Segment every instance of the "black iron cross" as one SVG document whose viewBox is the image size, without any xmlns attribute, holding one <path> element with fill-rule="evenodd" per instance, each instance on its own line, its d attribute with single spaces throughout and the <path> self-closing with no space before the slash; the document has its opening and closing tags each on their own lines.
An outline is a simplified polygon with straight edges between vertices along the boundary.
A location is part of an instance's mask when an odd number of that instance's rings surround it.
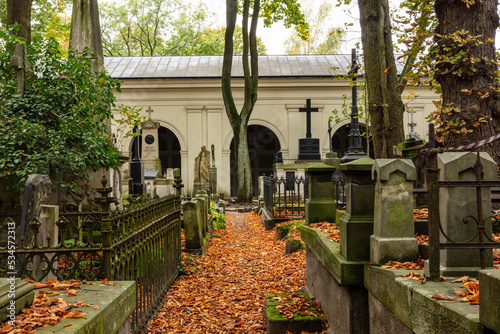
<svg viewBox="0 0 500 334">
<path fill-rule="evenodd" d="M 306 123 L 307 125 L 306 138 L 312 138 L 311 133 L 311 112 L 317 112 L 320 110 L 317 108 L 312 108 L 311 105 L 311 99 L 307 99 L 306 102 L 306 108 L 299 108 L 299 112 L 306 112 Z"/>
</svg>

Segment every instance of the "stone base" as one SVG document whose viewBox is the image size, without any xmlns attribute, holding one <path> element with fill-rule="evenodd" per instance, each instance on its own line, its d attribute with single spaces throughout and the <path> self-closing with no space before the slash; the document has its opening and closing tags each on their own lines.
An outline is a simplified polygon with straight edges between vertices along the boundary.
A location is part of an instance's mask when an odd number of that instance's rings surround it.
<svg viewBox="0 0 500 334">
<path fill-rule="evenodd" d="M 17 277 L 13 282 L 12 288 L 15 289 L 15 299 L 8 295 L 12 294 L 10 281 L 6 278 L 0 278 L 0 323 L 14 318 L 8 317 L 21 312 L 24 307 L 30 306 L 33 302 L 35 294 L 34 289 L 34 285 L 26 282 Z"/>
<path fill-rule="evenodd" d="M 418 250 L 418 243 L 417 239 L 413 237 L 407 238 L 382 238 L 375 235 L 370 236 L 370 262 L 376 265 L 386 264 L 390 260 L 404 262 L 417 260 L 419 255 Z"/>
<path fill-rule="evenodd" d="M 296 239 L 288 239 L 285 245 L 285 255 L 288 255 L 303 249 L 301 241 Z"/>
<path fill-rule="evenodd" d="M 369 323 L 370 333 L 386 333 L 409 334 L 413 334 L 414 332 L 400 320 L 386 307 L 375 297 L 370 293 L 368 293 L 369 311 Z"/>
<path fill-rule="evenodd" d="M 366 261 L 370 260 L 370 238 L 373 233 L 373 217 L 367 216 L 359 217 L 351 216 L 346 212 L 340 220 L 340 235 L 341 253 L 347 261 Z"/>
<path fill-rule="evenodd" d="M 266 318 L 267 334 L 285 334 L 289 332 L 292 333 L 300 333 L 304 331 L 313 333 L 314 332 L 321 332 L 322 328 L 322 322 L 318 312 L 318 317 L 306 316 L 300 316 L 288 319 L 280 315 L 278 311 L 274 308 L 278 303 L 272 299 L 272 295 L 266 296 L 264 312 Z"/>
<path fill-rule="evenodd" d="M 440 268 L 440 275 L 447 277 L 457 277 L 468 276 L 476 278 L 479 277 L 479 273 L 482 267 L 448 267 L 441 265 Z M 424 274 L 428 277 L 430 277 L 429 266 L 429 260 L 424 261 Z M 490 269 L 489 267 L 485 269 Z"/>
<path fill-rule="evenodd" d="M 305 206 L 305 218 L 306 224 L 316 223 L 325 221 L 333 223 L 335 222 L 337 208 L 336 203 L 333 199 L 328 200 L 311 199 L 307 199 Z"/>
<path fill-rule="evenodd" d="M 306 247 L 306 267 L 307 287 L 310 292 L 316 299 L 320 301 L 322 309 L 326 316 L 332 333 L 345 334 L 354 333 L 358 333 L 362 334 L 369 333 L 369 328 L 368 321 L 369 317 L 368 308 L 368 297 L 367 290 L 362 286 L 357 287 L 353 286 L 341 286 L 337 281 L 314 255 L 308 247 Z"/>
<path fill-rule="evenodd" d="M 481 270 L 479 277 L 481 283 L 480 288 L 480 322 L 497 333 L 500 333 L 500 316 L 499 318 L 500 310 L 500 270 L 497 269 Z"/>
</svg>

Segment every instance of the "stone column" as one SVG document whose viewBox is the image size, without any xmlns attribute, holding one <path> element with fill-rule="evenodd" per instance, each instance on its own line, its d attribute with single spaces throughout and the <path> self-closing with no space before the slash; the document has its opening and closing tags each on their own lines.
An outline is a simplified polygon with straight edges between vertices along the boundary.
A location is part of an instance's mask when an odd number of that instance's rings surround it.
<svg viewBox="0 0 500 334">
<path fill-rule="evenodd" d="M 477 217 L 476 188 L 472 187 L 440 187 L 439 200 L 439 209 L 441 224 L 444 233 L 455 242 L 466 242 L 476 234 L 476 222 L 470 219 L 468 224 L 463 223 L 464 218 L 468 216 Z M 477 158 L 477 152 L 451 152 L 438 155 L 438 167 L 440 171 L 440 181 L 472 181 L 477 178 L 473 168 Z M 468 275 L 477 276 L 480 269 L 480 258 L 478 249 L 441 249 L 440 254 L 441 271 L 443 276 L 457 276 Z M 497 166 L 493 159 L 486 153 L 480 153 L 481 162 L 483 166 L 483 180 L 497 180 Z M 482 214 L 484 218 L 491 217 L 491 191 L 489 187 L 482 187 Z M 486 267 L 493 267 L 492 250 L 488 248 L 486 252 Z M 492 230 L 492 224 L 491 219 L 485 219 L 485 233 L 491 236 Z M 440 238 L 441 243 L 448 242 L 441 233 Z M 477 236 L 471 242 L 479 242 Z"/>
<path fill-rule="evenodd" d="M 202 249 L 203 245 L 203 237 L 201 220 L 202 220 L 201 214 L 203 205 L 202 200 L 194 199 L 190 201 L 183 204 L 184 227 L 185 239 L 185 246 L 187 250 L 191 250 L 196 251 Z"/>
<path fill-rule="evenodd" d="M 142 132 L 141 141 L 142 139 L 142 160 L 144 164 L 144 170 L 154 170 L 158 171 L 160 175 L 163 175 L 161 164 L 159 157 L 159 147 L 158 130 L 160 126 L 160 122 L 156 122 L 151 119 L 151 113 L 153 111 L 150 107 L 147 111 L 149 114 L 149 119 L 141 124 Z"/>
<path fill-rule="evenodd" d="M 336 169 L 333 167 L 322 163 L 318 163 L 307 167 L 305 170 L 308 174 L 308 183 L 309 197 L 306 201 L 305 206 L 305 220 L 307 224 L 325 221 L 331 222 L 335 222 L 337 205 L 333 198 L 333 193 L 332 174 Z"/>
<path fill-rule="evenodd" d="M 340 234 L 341 254 L 349 261 L 368 261 L 370 258 L 370 237 L 373 233 L 374 205 L 374 182 L 371 178 L 371 172 L 374 160 L 369 158 L 362 158 L 340 165 L 340 168 L 345 175 L 346 179 L 346 211 L 340 221 Z"/>
<path fill-rule="evenodd" d="M 370 262 L 376 265 L 384 264 L 391 260 L 404 262 L 418 259 L 418 242 L 414 236 L 413 207 L 413 183 L 416 179 L 416 170 L 410 159 L 377 159 L 373 165 L 372 178 L 376 180 L 375 187 L 374 218 L 374 230 L 370 240 Z"/>
<path fill-rule="evenodd" d="M 201 190 L 197 192 L 196 198 L 203 201 L 203 216 L 202 220 L 203 224 L 203 235 L 205 235 L 210 232 L 209 225 L 209 215 L 211 214 L 210 207 L 209 195 L 203 190 Z"/>
</svg>

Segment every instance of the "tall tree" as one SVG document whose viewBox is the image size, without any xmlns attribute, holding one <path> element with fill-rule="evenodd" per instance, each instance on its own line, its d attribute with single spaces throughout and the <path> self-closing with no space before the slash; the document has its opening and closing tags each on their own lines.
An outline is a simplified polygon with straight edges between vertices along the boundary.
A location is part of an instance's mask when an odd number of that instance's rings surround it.
<svg viewBox="0 0 500 334">
<path fill-rule="evenodd" d="M 434 59 L 434 75 L 441 88 L 442 94 L 442 102 L 440 113 L 440 122 L 443 130 L 445 146 L 449 147 L 472 143 L 489 137 L 500 132 L 500 91 L 498 69 L 496 58 L 494 41 L 496 30 L 499 26 L 498 5 L 496 0 L 469 1 L 455 0 L 450 1 L 436 0 L 434 6 L 438 23 L 434 37 L 436 45 L 431 51 Z M 500 142 L 495 141 L 480 149 L 488 152 L 496 161 L 500 163 Z"/>
<path fill-rule="evenodd" d="M 169 1 L 165 0 L 129 0 L 122 4 L 110 3 L 101 5 L 101 21 L 105 54 L 112 56 L 159 56 L 180 54 L 180 50 L 190 47 L 203 30 L 207 29 L 211 22 L 213 14 L 208 11 L 205 5 L 201 4 L 195 8 L 191 5 L 183 5 L 180 0 Z"/>
<path fill-rule="evenodd" d="M 331 17 L 333 6 L 331 2 L 324 0 L 317 6 L 313 0 L 301 0 L 300 3 L 306 21 L 309 25 L 309 34 L 307 40 L 302 39 L 298 33 L 294 32 L 285 42 L 285 52 L 288 54 L 333 54 L 337 53 L 343 42 L 345 36 L 345 32 L 342 27 L 336 27 L 330 26 L 326 23 L 331 21 Z"/>
<path fill-rule="evenodd" d="M 226 28 L 224 27 L 219 27 L 217 28 L 211 28 L 207 29 L 197 36 L 193 42 L 177 51 L 179 55 L 224 55 L 224 39 Z M 241 26 L 236 26 L 234 36 L 234 55 L 241 55 L 243 51 L 243 35 Z M 266 53 L 266 48 L 259 36 L 257 39 L 257 45 L 258 53 L 261 55 Z"/>
<path fill-rule="evenodd" d="M 368 111 L 370 115 L 374 152 L 376 158 L 387 158 L 393 156 L 393 147 L 404 140 L 404 132 L 403 119 L 404 105 L 401 99 L 402 89 L 395 89 L 399 84 L 394 54 L 391 32 L 392 32 L 389 11 L 389 5 L 387 0 L 360 0 L 358 4 L 359 8 L 363 50 L 366 85 L 368 96 Z"/>
<path fill-rule="evenodd" d="M 238 172 L 238 191 L 237 202 L 248 202 L 252 197 L 252 187 L 251 168 L 247 143 L 247 127 L 254 106 L 257 100 L 258 80 L 258 57 L 256 32 L 258 20 L 261 13 L 261 0 L 245 0 L 241 2 L 237 0 L 226 0 L 226 22 L 225 45 L 222 73 L 222 94 L 226 112 L 234 134 L 234 143 Z M 262 13 L 265 25 L 269 25 L 278 20 L 283 20 L 286 27 L 293 25 L 302 35 L 306 36 L 308 27 L 303 15 L 300 11 L 300 6 L 296 0 L 262 0 Z M 242 60 L 244 76 L 244 101 L 240 112 L 237 110 L 232 91 L 231 78 L 234 49 L 234 36 L 239 6 L 242 5 L 242 23 L 243 45 Z"/>
<path fill-rule="evenodd" d="M 6 22 L 7 26 L 15 25 L 19 25 L 17 31 L 16 36 L 23 38 L 28 45 L 31 40 L 31 14 L 32 0 L 7 0 L 6 13 Z"/>
</svg>

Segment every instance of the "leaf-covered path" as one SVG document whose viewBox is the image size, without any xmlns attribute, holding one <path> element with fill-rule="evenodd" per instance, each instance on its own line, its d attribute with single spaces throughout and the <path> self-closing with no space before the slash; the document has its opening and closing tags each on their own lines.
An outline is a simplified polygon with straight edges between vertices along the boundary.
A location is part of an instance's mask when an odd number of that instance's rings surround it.
<svg viewBox="0 0 500 334">
<path fill-rule="evenodd" d="M 305 250 L 289 255 L 284 255 L 285 241 L 275 241 L 275 230 L 266 231 L 260 221 L 260 217 L 252 213 L 227 213 L 227 230 L 214 231 L 221 234 L 221 238 L 212 237 L 205 255 L 193 257 L 199 264 L 194 274 L 179 277 L 167 294 L 164 305 L 155 319 L 150 322 L 147 333 L 265 333 L 265 321 L 263 313 L 264 296 L 272 293 L 295 292 L 305 285 Z"/>
</svg>

